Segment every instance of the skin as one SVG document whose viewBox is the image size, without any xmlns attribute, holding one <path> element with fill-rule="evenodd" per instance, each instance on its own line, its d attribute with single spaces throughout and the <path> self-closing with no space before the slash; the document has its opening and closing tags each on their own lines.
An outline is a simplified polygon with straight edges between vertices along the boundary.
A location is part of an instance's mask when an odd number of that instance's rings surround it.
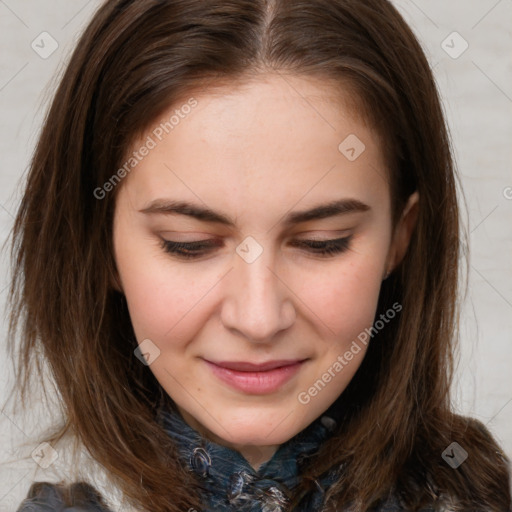
<svg viewBox="0 0 512 512">
<path fill-rule="evenodd" d="M 148 367 L 178 407 L 186 421 L 209 439 L 239 451 L 255 468 L 270 458 L 279 447 L 321 415 L 346 388 L 365 355 L 365 347 L 307 404 L 300 403 L 297 396 L 310 388 L 365 329 L 373 325 L 382 280 L 404 257 L 417 216 L 418 194 L 412 194 L 394 231 L 391 224 L 391 201 L 386 168 L 378 134 L 354 112 L 351 94 L 309 77 L 264 74 L 240 86 L 202 91 L 194 96 L 199 104 L 124 178 L 117 193 L 114 220 L 114 246 L 118 275 L 116 287 L 125 294 L 138 343 L 149 338 L 161 353 Z M 269 394 L 249 394 L 231 388 L 213 374 L 204 361 L 260 361 L 307 358 L 299 371 L 278 390 Z M 183 215 L 140 212 L 156 199 L 185 200 L 221 212 L 233 220 L 235 228 L 206 222 Z M 343 198 L 355 198 L 370 206 L 369 211 L 349 213 L 287 227 L 283 223 L 284 215 Z M 196 260 L 186 260 L 163 251 L 161 239 L 177 241 L 218 240 L 222 244 Z M 352 235 L 348 251 L 323 257 L 290 243 L 298 239 L 327 240 Z M 337 148 L 350 133 L 356 135 L 367 147 L 357 159 L 351 162 Z M 235 251 L 248 235 L 255 239 L 263 251 L 251 264 Z M 151 129 L 131 149 L 140 148 Z M 168 120 L 176 104 L 161 116 Z"/>
</svg>

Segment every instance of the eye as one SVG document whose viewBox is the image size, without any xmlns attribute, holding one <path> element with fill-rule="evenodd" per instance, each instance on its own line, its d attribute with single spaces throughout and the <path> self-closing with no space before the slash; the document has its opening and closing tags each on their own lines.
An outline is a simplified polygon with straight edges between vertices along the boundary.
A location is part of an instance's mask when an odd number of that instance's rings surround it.
<svg viewBox="0 0 512 512">
<path fill-rule="evenodd" d="M 162 246 L 165 252 L 175 255 L 181 258 L 188 259 L 198 258 L 208 253 L 212 249 L 219 246 L 221 243 L 210 240 L 206 240 L 190 242 L 178 242 L 162 239 Z"/>
<path fill-rule="evenodd" d="M 221 242 L 213 240 L 207 240 L 188 242 L 179 242 L 162 239 L 162 248 L 168 253 L 184 259 L 192 259 L 199 258 L 206 255 L 213 249 L 220 246 Z M 349 249 L 353 234 L 347 237 L 327 240 L 303 240 L 299 239 L 295 240 L 290 244 L 293 246 L 303 248 L 308 252 L 324 257 L 328 257 L 343 253 Z"/>
<path fill-rule="evenodd" d="M 306 247 L 309 252 L 327 257 L 342 253 L 349 249 L 352 235 L 346 237 L 327 240 L 295 240 L 292 244 L 293 246 Z"/>
</svg>

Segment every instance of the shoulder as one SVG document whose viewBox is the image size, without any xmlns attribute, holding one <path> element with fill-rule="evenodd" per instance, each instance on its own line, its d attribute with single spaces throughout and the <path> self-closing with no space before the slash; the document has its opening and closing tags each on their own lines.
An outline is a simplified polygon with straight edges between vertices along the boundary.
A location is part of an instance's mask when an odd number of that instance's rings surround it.
<svg viewBox="0 0 512 512">
<path fill-rule="evenodd" d="M 16 512 L 112 512 L 106 506 L 97 490 L 85 482 L 80 482 L 74 483 L 68 486 L 61 484 L 54 484 L 46 482 L 36 482 L 31 485 L 27 496 L 20 505 Z"/>
</svg>

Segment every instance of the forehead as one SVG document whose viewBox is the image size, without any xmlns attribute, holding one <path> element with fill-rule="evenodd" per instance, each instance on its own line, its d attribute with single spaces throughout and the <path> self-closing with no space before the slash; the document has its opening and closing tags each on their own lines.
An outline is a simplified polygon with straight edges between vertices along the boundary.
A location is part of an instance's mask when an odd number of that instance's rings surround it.
<svg viewBox="0 0 512 512">
<path fill-rule="evenodd" d="M 240 83 L 192 91 L 177 101 L 150 125 L 146 133 L 132 145 L 127 156 L 151 141 L 152 149 L 137 164 L 122 184 L 130 187 L 130 196 L 142 203 L 161 196 L 164 192 L 171 197 L 175 196 L 229 202 L 229 198 L 238 198 L 239 203 L 260 207 L 273 199 L 288 202 L 305 195 L 327 199 L 339 199 L 340 195 L 371 196 L 387 190 L 387 175 L 378 134 L 365 121 L 358 109 L 358 100 L 350 91 L 319 80 L 290 75 L 272 74 Z"/>
</svg>

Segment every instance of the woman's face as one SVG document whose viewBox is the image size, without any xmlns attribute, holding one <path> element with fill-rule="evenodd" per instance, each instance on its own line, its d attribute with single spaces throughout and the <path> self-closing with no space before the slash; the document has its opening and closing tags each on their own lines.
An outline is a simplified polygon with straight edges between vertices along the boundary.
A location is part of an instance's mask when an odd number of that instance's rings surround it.
<svg viewBox="0 0 512 512">
<path fill-rule="evenodd" d="M 345 389 L 361 363 L 366 351 L 363 333 L 373 325 L 381 283 L 387 271 L 395 267 L 404 254 L 412 228 L 415 196 L 411 199 L 393 237 L 388 174 L 377 134 L 339 100 L 341 94 L 318 80 L 269 74 L 241 87 L 204 92 L 169 109 L 131 149 L 130 170 L 118 189 L 114 223 L 114 246 L 121 290 L 125 293 L 135 334 L 157 380 L 178 406 L 187 422 L 212 440 L 239 450 L 254 466 L 269 458 L 278 446 L 302 430 L 325 411 Z M 280 367 L 272 369 L 250 368 L 242 363 L 263 364 Z M 330 240 L 339 240 L 326 246 L 334 251 L 322 254 L 322 244 Z M 177 250 L 176 243 L 197 243 Z"/>
</svg>

